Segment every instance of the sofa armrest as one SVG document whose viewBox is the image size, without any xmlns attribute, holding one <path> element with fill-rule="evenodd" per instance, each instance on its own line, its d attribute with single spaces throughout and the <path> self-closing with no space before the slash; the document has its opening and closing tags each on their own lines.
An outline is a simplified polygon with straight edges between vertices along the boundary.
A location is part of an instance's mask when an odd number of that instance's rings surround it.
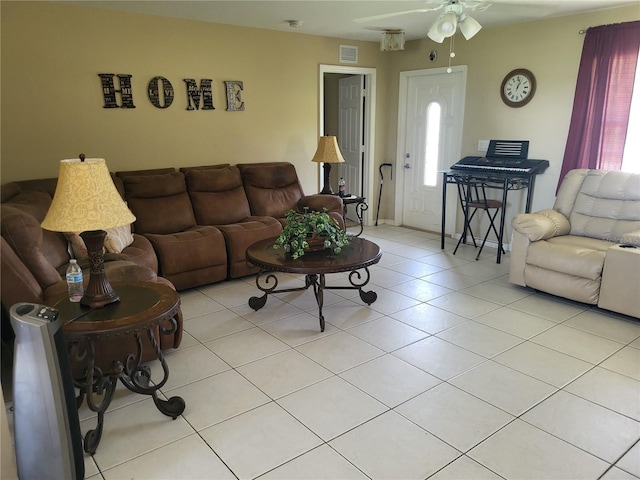
<svg viewBox="0 0 640 480">
<path fill-rule="evenodd" d="M 567 235 L 570 231 L 570 224 L 568 219 L 562 214 L 552 209 L 550 209 L 530 214 L 517 214 L 512 220 L 512 226 L 514 230 L 525 236 L 531 241 L 536 241 L 562 235 Z"/>
<path fill-rule="evenodd" d="M 628 245 L 640 246 L 640 230 L 636 230 L 638 231 L 629 232 L 623 235 L 621 239 L 620 243 Z"/>
</svg>

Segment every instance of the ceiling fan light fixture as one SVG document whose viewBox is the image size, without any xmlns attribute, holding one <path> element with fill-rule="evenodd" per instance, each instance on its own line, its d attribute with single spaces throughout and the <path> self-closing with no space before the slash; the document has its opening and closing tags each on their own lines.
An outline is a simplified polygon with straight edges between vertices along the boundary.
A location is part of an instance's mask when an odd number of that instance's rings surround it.
<svg viewBox="0 0 640 480">
<path fill-rule="evenodd" d="M 438 22 L 438 31 L 442 36 L 446 38 L 450 37 L 455 34 L 457 26 L 457 18 L 456 14 L 452 12 L 448 12 L 441 16 Z"/>
<path fill-rule="evenodd" d="M 462 33 L 466 40 L 470 40 L 474 36 L 481 30 L 482 26 L 473 18 L 463 13 L 460 18 L 459 27 Z"/>
<path fill-rule="evenodd" d="M 381 38 L 380 51 L 399 51 L 404 50 L 405 38 L 405 32 L 401 31 L 384 31 Z"/>
<path fill-rule="evenodd" d="M 445 36 L 440 33 L 438 29 L 439 25 L 439 21 L 436 21 L 432 26 L 427 34 L 428 37 L 435 42 L 439 43 L 443 43 Z"/>
</svg>

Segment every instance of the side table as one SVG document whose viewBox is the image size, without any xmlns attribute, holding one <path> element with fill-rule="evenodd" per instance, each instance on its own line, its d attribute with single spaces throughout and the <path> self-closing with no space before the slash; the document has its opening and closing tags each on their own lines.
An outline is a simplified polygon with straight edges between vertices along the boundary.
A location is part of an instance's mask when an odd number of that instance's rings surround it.
<svg viewBox="0 0 640 480">
<path fill-rule="evenodd" d="M 346 224 L 347 214 L 347 206 L 351 204 L 355 204 L 355 211 L 360 227 L 360 231 L 354 236 L 358 236 L 362 234 L 364 225 L 363 220 L 363 214 L 368 208 L 365 197 L 358 196 L 354 195 L 349 195 L 341 198 L 343 202 L 343 217 Z"/>
<path fill-rule="evenodd" d="M 165 400 L 158 398 L 157 392 L 168 380 L 169 370 L 160 348 L 156 330 L 168 335 L 176 331 L 180 300 L 179 295 L 167 285 L 150 282 L 114 282 L 113 286 L 120 296 L 120 301 L 97 309 L 92 309 L 69 301 L 66 295 L 53 299 L 52 306 L 58 310 L 63 323 L 63 328 L 69 351 L 70 363 L 83 366 L 84 378 L 74 379 L 74 384 L 80 390 L 76 406 L 81 406 L 85 398 L 90 409 L 97 413 L 97 427 L 85 433 L 84 451 L 93 455 L 96 451 L 102 436 L 104 415 L 112 400 L 119 379 L 124 386 L 133 392 L 152 396 L 154 403 L 160 412 L 175 419 L 185 410 L 185 401 L 180 397 L 175 396 Z M 101 359 L 100 364 L 111 361 L 111 369 L 105 373 L 96 363 L 95 352 L 97 345 L 104 343 L 121 344 L 127 341 L 135 347 L 120 358 Z M 146 365 L 142 365 L 143 344 L 151 347 L 162 367 L 163 379 L 151 385 L 151 369 Z"/>
</svg>

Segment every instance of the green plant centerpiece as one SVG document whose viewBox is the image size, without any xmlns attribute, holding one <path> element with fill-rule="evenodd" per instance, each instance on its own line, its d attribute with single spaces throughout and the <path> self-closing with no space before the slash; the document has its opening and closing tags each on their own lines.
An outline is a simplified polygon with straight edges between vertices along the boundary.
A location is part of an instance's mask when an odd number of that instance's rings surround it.
<svg viewBox="0 0 640 480">
<path fill-rule="evenodd" d="M 274 249 L 283 248 L 294 259 L 304 256 L 305 251 L 320 249 L 331 249 L 334 254 L 338 254 L 344 246 L 348 245 L 350 238 L 346 231 L 341 228 L 336 219 L 332 218 L 326 211 L 309 211 L 306 207 L 304 212 L 299 212 L 292 210 L 288 210 L 285 215 L 287 221 L 285 226 L 273 245 Z"/>
</svg>

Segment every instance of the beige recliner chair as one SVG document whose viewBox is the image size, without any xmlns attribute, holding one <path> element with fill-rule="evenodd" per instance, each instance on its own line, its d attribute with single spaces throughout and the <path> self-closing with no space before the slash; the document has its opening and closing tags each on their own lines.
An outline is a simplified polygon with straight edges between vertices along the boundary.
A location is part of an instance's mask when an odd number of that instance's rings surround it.
<svg viewBox="0 0 640 480">
<path fill-rule="evenodd" d="M 553 208 L 535 213 L 517 215 L 512 219 L 513 234 L 509 281 L 516 284 L 635 317 L 640 319 L 640 175 L 616 171 L 579 169 L 568 172 L 561 185 Z"/>
</svg>

